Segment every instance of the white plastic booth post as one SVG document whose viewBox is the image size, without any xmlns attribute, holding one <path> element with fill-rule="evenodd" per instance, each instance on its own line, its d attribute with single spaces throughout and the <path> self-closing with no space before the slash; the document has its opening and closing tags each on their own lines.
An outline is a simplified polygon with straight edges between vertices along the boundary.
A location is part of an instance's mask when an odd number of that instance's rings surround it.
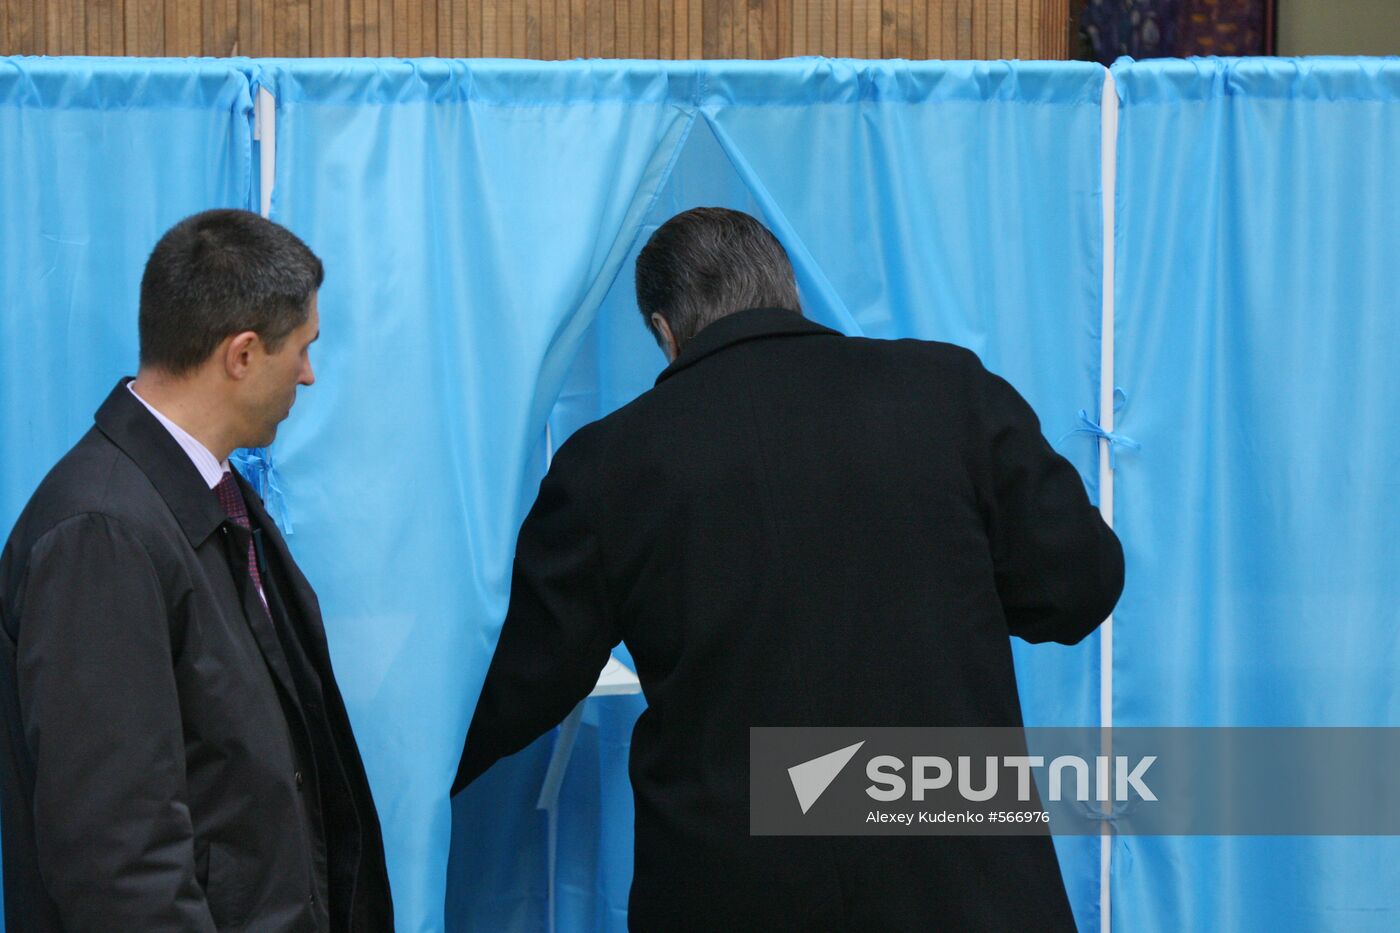
<svg viewBox="0 0 1400 933">
<path fill-rule="evenodd" d="M 1116 152 L 1119 104 L 1114 78 L 1110 72 L 1105 74 L 1102 95 L 1101 137 L 1102 267 L 1101 373 L 1099 423 L 1106 434 L 1115 429 L 1114 332 Z M 1113 724 L 1113 618 L 1111 614 L 1100 628 L 1100 686 L 1101 754 L 1112 760 L 1111 731 Z M 1111 869 L 1114 838 L 1110 819 L 1104 819 L 1100 838 L 1100 933 L 1111 933 Z M 1113 479 L 1110 437 L 1099 437 L 1099 508 L 1106 525 L 1113 527 Z M 1113 804 L 1107 801 L 1103 805 L 1106 817 L 1110 815 Z"/>
</svg>

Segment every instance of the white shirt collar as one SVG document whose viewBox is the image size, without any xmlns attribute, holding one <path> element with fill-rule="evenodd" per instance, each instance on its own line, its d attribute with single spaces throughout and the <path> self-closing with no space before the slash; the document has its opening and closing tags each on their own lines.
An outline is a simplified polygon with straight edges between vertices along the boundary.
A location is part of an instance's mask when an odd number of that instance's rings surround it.
<svg viewBox="0 0 1400 933">
<path fill-rule="evenodd" d="M 125 385 L 131 393 L 168 431 L 188 456 L 208 486 L 212 489 L 218 485 L 224 474 L 231 470 L 227 459 L 221 462 L 198 440 L 151 405 L 134 390 L 134 382 L 129 382 Z"/>
</svg>

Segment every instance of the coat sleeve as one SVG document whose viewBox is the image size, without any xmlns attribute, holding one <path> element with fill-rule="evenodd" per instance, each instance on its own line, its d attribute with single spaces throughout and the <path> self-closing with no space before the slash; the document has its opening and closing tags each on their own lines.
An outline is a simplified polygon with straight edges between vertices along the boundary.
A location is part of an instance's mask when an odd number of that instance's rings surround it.
<svg viewBox="0 0 1400 933">
<path fill-rule="evenodd" d="M 174 672 L 168 612 L 153 565 L 142 543 L 116 520 L 93 513 L 72 517 L 44 534 L 31 549 L 19 609 L 17 682 L 23 731 L 34 763 L 34 821 L 39 871 L 67 930 L 214 931 L 214 924 L 195 873 L 192 826 L 187 801 L 182 720 Z"/>
<path fill-rule="evenodd" d="M 589 694 L 619 637 L 605 589 L 597 536 L 586 516 L 588 499 L 571 488 L 581 471 L 568 443 L 558 453 L 518 536 L 506 619 L 467 736 L 464 752 L 452 790 L 455 794 L 502 757 L 515 753 L 564 719 L 574 707 Z"/>
<path fill-rule="evenodd" d="M 1004 379 L 984 369 L 974 356 L 974 406 L 978 414 L 981 500 L 991 547 L 997 588 L 1011 634 L 1033 643 L 1051 641 L 1074 645 L 1093 631 L 1111 613 L 1125 582 L 1123 553 L 1118 539 L 1089 500 L 1079 474 L 1069 461 L 1054 451 L 1043 436 L 1037 416 L 1021 395 Z"/>
</svg>

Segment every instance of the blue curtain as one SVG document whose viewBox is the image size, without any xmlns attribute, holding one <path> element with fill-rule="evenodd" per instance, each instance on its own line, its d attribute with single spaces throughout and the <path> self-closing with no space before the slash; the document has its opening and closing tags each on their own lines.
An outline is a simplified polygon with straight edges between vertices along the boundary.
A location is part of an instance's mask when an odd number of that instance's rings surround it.
<svg viewBox="0 0 1400 933">
<path fill-rule="evenodd" d="M 1120 726 L 1392 726 L 1400 722 L 1400 580 L 1394 570 L 1400 518 L 1396 473 L 1400 465 L 1400 331 L 1396 317 L 1400 280 L 1400 60 L 1214 60 L 1123 62 L 1112 69 L 1122 99 L 1117 207 L 1116 374 L 1129 396 L 1118 427 L 1142 443 L 1141 451 L 1118 456 L 1114 507 L 1129 567 L 1127 587 L 1114 618 L 1114 722 Z M 1126 837 L 1116 843 L 1112 895 L 1115 928 L 1138 931 L 1198 929 L 1382 931 L 1400 929 L 1400 841 L 1394 838 Z"/>
<path fill-rule="evenodd" d="M 250 207 L 251 182 L 251 106 L 247 78 L 226 63 L 96 59 L 0 58 L 0 439 L 0 530 L 5 536 L 44 474 L 92 424 L 92 415 L 120 376 L 136 372 L 139 283 L 146 257 L 160 235 L 182 216 L 210 207 Z"/>
</svg>

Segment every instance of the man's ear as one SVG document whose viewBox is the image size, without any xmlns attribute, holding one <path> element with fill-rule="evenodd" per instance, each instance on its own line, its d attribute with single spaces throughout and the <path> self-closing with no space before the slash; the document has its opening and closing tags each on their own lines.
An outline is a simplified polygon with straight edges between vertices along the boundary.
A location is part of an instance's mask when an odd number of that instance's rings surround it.
<svg viewBox="0 0 1400 933">
<path fill-rule="evenodd" d="M 660 343 L 669 363 L 674 361 L 678 353 L 677 343 L 669 324 L 659 312 L 653 312 L 650 318 Z"/>
<path fill-rule="evenodd" d="M 243 379 L 249 371 L 253 352 L 259 344 L 259 338 L 255 331 L 245 331 L 233 335 L 225 339 L 218 354 L 223 361 L 225 373 L 231 378 Z"/>
</svg>

